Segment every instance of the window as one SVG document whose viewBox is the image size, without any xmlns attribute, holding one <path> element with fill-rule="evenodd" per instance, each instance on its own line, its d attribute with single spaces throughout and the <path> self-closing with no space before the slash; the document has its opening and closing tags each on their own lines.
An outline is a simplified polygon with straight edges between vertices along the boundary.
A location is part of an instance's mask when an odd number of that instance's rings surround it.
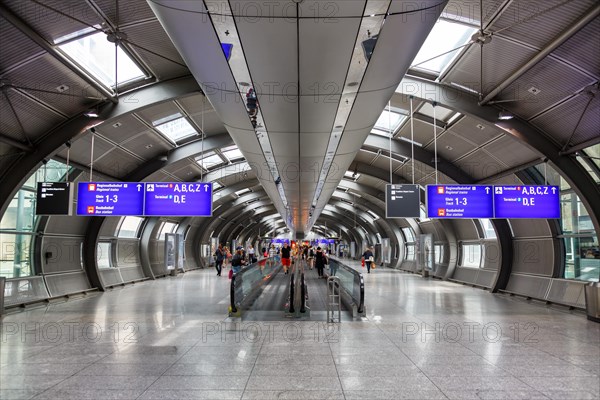
<svg viewBox="0 0 600 400">
<path fill-rule="evenodd" d="M 378 119 L 371 133 L 372 133 L 389 137 L 391 129 L 392 135 L 407 118 L 407 116 L 403 115 L 396 111 L 393 110 L 389 111 L 387 107 L 382 113 Z"/>
<path fill-rule="evenodd" d="M 204 154 L 204 155 L 197 158 L 196 157 L 196 161 L 203 169 L 208 170 L 216 166 L 224 163 L 223 159 L 218 155 L 213 152 L 208 152 L 210 153 Z"/>
<path fill-rule="evenodd" d="M 578 162 L 584 167 L 589 174 L 590 174 L 597 184 L 600 184 L 600 177 L 596 171 L 600 166 L 600 144 L 596 144 L 598 145 L 591 146 L 582 151 L 576 153 Z"/>
<path fill-rule="evenodd" d="M 162 123 L 160 122 L 171 117 L 168 117 L 152 122 L 155 124 L 155 128 L 163 135 L 173 142 L 178 143 L 187 138 L 197 135 L 196 131 L 185 117 L 178 117 L 182 115 L 178 113 L 171 116 L 176 118 Z"/>
<path fill-rule="evenodd" d="M 31 245 L 33 236 L 29 234 L 22 234 L 0 233 L 0 275 L 9 278 L 15 278 L 23 276 L 29 276 L 33 274 L 31 260 Z"/>
<path fill-rule="evenodd" d="M 159 232 L 158 237 L 159 240 L 164 240 L 166 232 L 167 233 L 172 233 L 176 230 L 177 224 L 169 222 L 164 222 Z"/>
<path fill-rule="evenodd" d="M 479 268 L 481 265 L 481 257 L 482 253 L 480 244 L 461 244 L 461 261 L 460 266 L 464 267 L 473 268 Z"/>
<path fill-rule="evenodd" d="M 415 245 L 413 244 L 407 244 L 406 247 L 406 255 L 405 259 L 409 261 L 411 261 L 415 260 Z"/>
<path fill-rule="evenodd" d="M 414 243 L 415 241 L 415 237 L 413 232 L 411 228 L 407 227 L 406 228 L 402 228 L 402 232 L 403 232 L 407 243 Z"/>
<path fill-rule="evenodd" d="M 435 263 L 438 264 L 442 264 L 444 259 L 444 250 L 445 246 L 442 244 L 435 244 L 434 247 L 434 251 Z"/>
<path fill-rule="evenodd" d="M 35 213 L 37 182 L 56 182 L 63 181 L 68 172 L 65 164 L 54 160 L 49 160 L 45 166 L 40 166 L 27 180 L 11 201 L 0 221 L 0 275 L 9 278 L 34 275 L 30 252 L 34 238 L 34 233 L 37 217 Z"/>
<path fill-rule="evenodd" d="M 237 160 L 245 158 L 244 157 L 240 150 L 235 146 L 232 146 L 222 149 L 222 154 L 230 161 L 232 161 Z"/>
<path fill-rule="evenodd" d="M 597 144 L 586 148 L 584 151 L 585 156 L 586 156 L 595 163 L 598 168 L 600 168 L 600 144 Z"/>
<path fill-rule="evenodd" d="M 471 37 L 478 29 L 474 27 L 441 19 L 435 25 L 412 63 L 412 68 L 433 72 L 437 75 L 441 74 L 446 68 L 460 52 L 460 49 L 453 51 L 452 50 L 469 43 Z"/>
<path fill-rule="evenodd" d="M 111 247 L 112 247 L 110 242 L 99 242 L 97 246 L 97 264 L 99 269 L 106 269 L 112 267 L 111 256 Z"/>
<path fill-rule="evenodd" d="M 496 233 L 494 228 L 493 225 L 489 219 L 479 219 L 480 222 L 482 226 L 485 239 L 489 239 L 496 238 Z"/>
<path fill-rule="evenodd" d="M 58 48 L 70 58 L 103 84 L 108 87 L 115 87 L 115 77 L 117 80 L 117 84 L 121 84 L 145 77 L 144 73 L 120 47 L 116 45 L 116 55 L 115 52 L 115 44 L 107 41 L 107 35 L 102 32 L 82 37 L 58 46 Z M 117 61 L 117 70 L 115 71 L 115 61 Z"/>
<path fill-rule="evenodd" d="M 141 217 L 128 216 L 123 219 L 117 236 L 121 238 L 137 238 L 138 230 L 140 225 L 143 220 Z"/>
</svg>

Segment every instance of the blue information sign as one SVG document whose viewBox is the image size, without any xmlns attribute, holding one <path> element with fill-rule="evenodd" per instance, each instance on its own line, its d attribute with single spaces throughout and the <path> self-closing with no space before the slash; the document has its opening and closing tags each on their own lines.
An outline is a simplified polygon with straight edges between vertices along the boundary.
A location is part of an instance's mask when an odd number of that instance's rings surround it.
<svg viewBox="0 0 600 400">
<path fill-rule="evenodd" d="M 550 219 L 555 218 L 560 218 L 560 191 L 558 186 L 543 186 L 511 185 L 507 186 L 494 186 L 495 218 L 546 218 Z"/>
<path fill-rule="evenodd" d="M 144 215 L 149 216 L 212 216 L 212 183 L 191 182 L 156 182 L 154 183 L 146 183 L 145 202 L 145 211 Z"/>
<path fill-rule="evenodd" d="M 143 216 L 144 184 L 131 182 L 78 182 L 77 209 L 77 215 L 86 216 Z"/>
<path fill-rule="evenodd" d="M 493 206 L 493 186 L 489 185 L 427 185 L 427 218 L 493 218 L 494 211 Z"/>
</svg>

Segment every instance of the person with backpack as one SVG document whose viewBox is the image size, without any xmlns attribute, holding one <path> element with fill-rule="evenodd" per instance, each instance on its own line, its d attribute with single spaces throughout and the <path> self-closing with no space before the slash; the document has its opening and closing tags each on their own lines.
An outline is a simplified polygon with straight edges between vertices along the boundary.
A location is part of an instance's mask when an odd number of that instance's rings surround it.
<svg viewBox="0 0 600 400">
<path fill-rule="evenodd" d="M 319 278 L 324 278 L 324 270 L 325 266 L 328 262 L 327 258 L 325 254 L 322 250 L 321 247 L 317 247 L 317 250 L 315 256 L 315 267 L 316 267 Z"/>
</svg>

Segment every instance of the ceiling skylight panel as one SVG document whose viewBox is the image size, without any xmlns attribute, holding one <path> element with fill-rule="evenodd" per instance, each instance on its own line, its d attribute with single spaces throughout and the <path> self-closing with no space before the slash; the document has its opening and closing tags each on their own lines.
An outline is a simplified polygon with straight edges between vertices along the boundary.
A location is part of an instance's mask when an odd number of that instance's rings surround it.
<svg viewBox="0 0 600 400">
<path fill-rule="evenodd" d="M 196 130 L 195 130 L 187 120 L 187 119 L 182 117 L 156 126 L 155 127 L 159 132 L 175 143 L 177 143 L 182 140 L 197 134 Z"/>
<path fill-rule="evenodd" d="M 462 24 L 439 19 L 412 63 L 412 68 L 430 71 L 439 74 L 448 66 L 456 55 L 461 51 L 457 48 L 465 45 L 469 42 L 471 37 L 477 30 L 477 28 Z"/>
<path fill-rule="evenodd" d="M 115 55 L 115 45 L 107 40 L 107 36 L 102 31 L 98 33 L 82 37 L 58 46 L 58 48 L 100 82 L 108 87 L 115 87 L 116 83 L 121 84 L 145 77 L 145 74 L 123 50 L 118 45 Z M 117 70 L 115 75 L 115 61 L 117 61 Z"/>
</svg>

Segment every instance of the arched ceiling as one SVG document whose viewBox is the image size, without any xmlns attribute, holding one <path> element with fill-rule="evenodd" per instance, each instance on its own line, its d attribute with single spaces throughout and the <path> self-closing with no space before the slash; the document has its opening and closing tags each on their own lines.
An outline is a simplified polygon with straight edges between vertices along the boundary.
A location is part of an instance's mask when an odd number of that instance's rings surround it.
<svg viewBox="0 0 600 400">
<path fill-rule="evenodd" d="M 66 159 L 66 142 L 71 140 L 70 162 L 84 170 L 90 165 L 90 126 L 96 125 L 94 167 L 105 179 L 174 180 L 211 180 L 225 187 L 215 195 L 215 207 L 231 198 L 234 192 L 248 185 L 265 200 L 279 195 L 268 172 L 258 168 L 266 160 L 257 142 L 245 152 L 246 135 L 242 141 L 232 130 L 249 123 L 248 119 L 239 124 L 228 121 L 220 103 L 204 98 L 201 88 L 190 76 L 186 55 L 182 57 L 147 3 L 133 0 L 105 1 L 98 0 L 42 2 L 30 0 L 8 0 L 0 4 L 0 33 L 3 37 L 0 64 L 0 215 L 22 183 L 44 158 Z M 574 152 L 600 141 L 600 109 L 597 86 L 600 75 L 598 56 L 600 32 L 599 6 L 597 2 L 483 0 L 484 33 L 492 39 L 482 45 L 475 40 L 460 50 L 440 75 L 411 66 L 396 92 L 375 101 L 377 111 L 359 103 L 365 113 L 355 127 L 362 127 L 361 139 L 339 151 L 339 176 L 329 184 L 321 206 L 340 203 L 333 193 L 339 187 L 351 193 L 366 192 L 361 201 L 381 207 L 374 197 L 389 181 L 389 138 L 368 132 L 389 97 L 392 108 L 410 115 L 409 95 L 414 96 L 412 137 L 408 118 L 396 129 L 392 143 L 393 182 L 413 182 L 412 149 L 408 140 L 414 138 L 415 182 L 423 185 L 435 182 L 434 149 L 438 151 L 438 182 L 520 182 L 514 173 L 548 158 L 572 184 L 593 214 L 597 230 L 597 186 Z M 91 27 L 108 32 L 123 32 L 127 35 L 121 46 L 145 72 L 145 79 L 115 88 L 104 86 L 63 55 L 54 40 Z M 172 142 L 158 131 L 155 120 L 178 113 L 189 122 L 197 134 L 181 142 Z M 479 4 L 460 0 L 451 0 L 441 17 L 479 25 Z M 240 43 L 260 56 L 259 46 L 271 40 L 261 35 L 260 25 L 240 27 Z M 223 154 L 237 142 L 249 160 L 230 159 Z M 286 131 L 265 107 L 265 120 L 275 133 Z M 513 112 L 518 118 L 500 123 L 493 116 L 503 109 Z M 306 142 L 326 151 L 328 143 L 318 144 L 310 134 L 323 130 L 307 128 Z M 220 163 L 201 168 L 199 158 L 211 152 Z M 398 59 L 388 54 L 373 60 L 373 66 L 396 63 Z M 252 77 L 267 59 L 248 60 Z M 431 104 L 424 100 L 438 101 L 435 142 Z M 277 60 L 268 62 L 263 74 L 277 76 Z M 88 118 L 82 114 L 97 106 L 100 118 Z M 292 179 L 285 184 L 292 194 L 301 184 Z M 360 22 L 361 16 L 341 6 L 341 11 Z M 276 202 L 268 215 L 281 214 L 282 208 Z M 240 206 L 241 218 L 255 205 Z M 395 42 L 380 46 L 394 53 Z M 254 131 L 246 126 L 239 135 Z M 462 114 L 452 120 L 455 110 Z M 255 154 L 264 157 L 256 163 Z M 326 155 L 318 154 L 322 164 Z M 269 107 L 279 107 L 275 101 Z"/>
</svg>

